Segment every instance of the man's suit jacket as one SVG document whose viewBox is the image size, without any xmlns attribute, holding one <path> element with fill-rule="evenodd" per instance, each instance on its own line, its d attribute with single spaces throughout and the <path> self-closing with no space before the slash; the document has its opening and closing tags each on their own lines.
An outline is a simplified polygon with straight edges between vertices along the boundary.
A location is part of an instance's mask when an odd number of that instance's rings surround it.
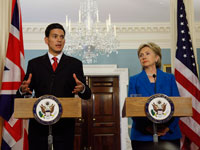
<svg viewBox="0 0 200 150">
<path fill-rule="evenodd" d="M 30 89 L 35 91 L 35 95 L 37 98 L 43 95 L 49 94 L 58 97 L 74 97 L 73 90 L 76 85 L 76 83 L 73 77 L 73 73 L 75 73 L 78 79 L 85 85 L 85 89 L 84 93 L 80 93 L 77 95 L 83 99 L 89 99 L 91 95 L 91 92 L 89 88 L 86 84 L 86 83 L 83 72 L 82 62 L 75 58 L 63 54 L 55 72 L 53 71 L 52 66 L 49 59 L 48 54 L 45 54 L 45 55 L 35 58 L 29 61 L 26 75 L 25 76 L 25 80 L 27 80 L 30 73 L 32 73 L 32 77 L 30 85 Z M 57 123 L 53 125 L 52 130 L 53 128 L 53 136 L 59 138 L 63 138 L 63 136 L 68 136 L 72 138 L 73 140 L 74 130 L 75 120 L 73 119 L 60 119 Z M 38 136 L 39 134 L 39 137 L 46 136 L 48 135 L 48 126 L 42 125 L 38 123 L 35 119 L 30 119 L 29 128 L 29 136 Z"/>
<path fill-rule="evenodd" d="M 131 76 L 129 82 L 129 87 L 128 96 L 131 96 L 131 94 L 141 94 L 143 98 L 144 97 L 148 97 L 154 94 L 155 94 L 155 88 L 154 90 L 155 85 L 152 86 L 147 76 L 145 71 L 143 70 L 142 72 L 134 76 Z M 157 69 L 156 86 L 156 93 L 159 93 L 164 94 L 168 96 L 179 96 L 179 92 L 176 83 L 175 78 L 173 74 L 166 73 L 162 71 L 159 69 Z M 131 138 L 132 140 L 145 141 L 151 141 L 153 140 L 152 135 L 149 134 L 145 132 L 145 128 L 150 124 L 150 121 L 146 118 L 133 118 L 133 121 L 131 133 Z M 181 137 L 181 135 L 178 123 L 178 118 L 176 118 L 168 124 L 169 126 L 170 131 L 164 136 L 159 137 L 164 140 L 168 140 L 177 139 Z"/>
</svg>

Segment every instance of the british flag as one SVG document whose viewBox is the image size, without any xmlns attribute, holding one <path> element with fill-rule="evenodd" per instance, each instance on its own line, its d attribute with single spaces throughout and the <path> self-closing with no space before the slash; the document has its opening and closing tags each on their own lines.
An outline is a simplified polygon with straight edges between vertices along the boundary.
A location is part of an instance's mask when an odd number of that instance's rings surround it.
<svg viewBox="0 0 200 150">
<path fill-rule="evenodd" d="M 25 121 L 13 118 L 12 113 L 13 115 L 13 108 L 14 100 L 16 92 L 21 84 L 21 82 L 23 79 L 25 74 L 24 71 L 24 49 L 23 44 L 22 23 L 21 12 L 19 0 L 12 0 L 12 14 L 11 19 L 12 17 L 7 50 L 5 64 L 2 81 L 2 86 L 0 92 L 0 116 L 1 116 L 5 119 L 3 129 L 3 136 L 2 147 L 1 145 L 2 150 L 26 150 L 28 149 L 27 140 L 27 131 L 26 129 L 27 125 L 25 128 L 26 123 Z"/>
<path fill-rule="evenodd" d="M 180 119 L 180 127 L 183 134 L 185 138 L 184 137 L 183 145 L 182 149 L 187 150 L 199 150 L 200 148 L 200 85 L 197 72 L 197 67 L 194 53 L 190 34 L 188 24 L 186 17 L 186 13 L 184 4 L 183 0 L 177 0 L 178 3 L 177 8 L 177 33 L 178 37 L 177 42 L 177 46 L 175 62 L 175 75 L 179 90 L 181 96 L 184 97 L 192 97 L 192 102 L 193 116 L 191 117 L 185 117 Z"/>
</svg>

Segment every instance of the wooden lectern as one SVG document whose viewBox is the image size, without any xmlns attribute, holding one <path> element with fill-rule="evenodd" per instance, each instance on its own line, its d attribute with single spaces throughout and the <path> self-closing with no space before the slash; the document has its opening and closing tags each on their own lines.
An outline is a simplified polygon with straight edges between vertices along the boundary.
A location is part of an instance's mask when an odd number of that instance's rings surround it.
<svg viewBox="0 0 200 150">
<path fill-rule="evenodd" d="M 146 117 L 145 109 L 145 105 L 149 97 L 127 97 L 125 100 L 125 101 L 122 114 L 123 117 Z M 168 97 L 173 101 L 174 105 L 174 112 L 173 116 L 180 117 L 188 117 L 193 115 L 192 108 L 192 98 L 186 97 Z"/>
<path fill-rule="evenodd" d="M 15 99 L 14 110 L 14 118 L 25 119 L 34 118 L 33 109 L 33 107 L 35 103 L 38 99 L 39 98 L 17 98 Z M 61 104 L 62 106 L 62 113 L 61 118 L 76 118 L 81 117 L 82 112 L 81 111 L 81 99 L 79 98 L 57 98 Z M 48 149 L 51 150 L 52 150 L 53 146 L 52 125 L 49 125 L 48 146 Z"/>
<path fill-rule="evenodd" d="M 15 118 L 25 119 L 34 118 L 33 112 L 33 108 L 34 104 L 37 100 L 39 98 L 17 98 L 15 99 L 14 112 L 14 118 Z M 63 112 L 61 117 L 64 118 L 77 118 L 81 117 L 82 113 L 81 100 L 80 98 L 57 98 L 60 102 L 62 106 Z"/>
<path fill-rule="evenodd" d="M 125 100 L 125 101 L 122 114 L 123 117 L 146 117 L 145 108 L 146 103 L 149 98 L 150 97 L 127 97 Z M 169 97 L 172 101 L 174 104 L 174 112 L 173 116 L 180 117 L 187 117 L 192 116 L 192 99 L 187 97 Z M 165 149 L 167 150 L 171 149 L 178 150 L 181 148 L 175 146 L 174 144 L 166 142 L 158 142 L 158 137 L 156 134 L 156 126 L 154 122 L 153 125 L 154 131 L 153 138 L 154 143 L 149 143 L 144 146 L 149 148 L 147 149 L 152 149 L 161 150 Z"/>
</svg>

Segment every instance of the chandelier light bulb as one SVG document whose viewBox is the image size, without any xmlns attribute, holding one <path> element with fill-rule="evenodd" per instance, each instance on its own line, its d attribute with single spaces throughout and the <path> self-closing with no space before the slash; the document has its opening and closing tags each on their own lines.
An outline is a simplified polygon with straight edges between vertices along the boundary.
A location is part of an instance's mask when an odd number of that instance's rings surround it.
<svg viewBox="0 0 200 150">
<path fill-rule="evenodd" d="M 111 21 L 111 15 L 109 14 L 105 24 L 99 22 L 99 13 L 96 0 L 81 0 L 80 7 L 78 14 L 79 19 L 78 22 L 78 26 L 74 27 L 72 32 L 71 27 L 71 20 L 68 19 L 68 16 L 66 16 L 66 35 L 67 39 L 65 44 L 64 51 L 67 55 L 80 56 L 84 64 L 85 63 L 96 63 L 97 61 L 97 57 L 100 55 L 104 55 L 108 57 L 109 57 L 111 53 L 118 53 L 117 49 L 119 46 L 119 41 L 115 38 L 117 37 L 116 26 L 112 26 Z"/>
</svg>

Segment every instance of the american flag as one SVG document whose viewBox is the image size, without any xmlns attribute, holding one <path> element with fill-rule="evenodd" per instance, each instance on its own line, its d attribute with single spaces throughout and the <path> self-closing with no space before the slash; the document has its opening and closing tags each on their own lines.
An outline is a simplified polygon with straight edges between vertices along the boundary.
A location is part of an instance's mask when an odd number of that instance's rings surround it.
<svg viewBox="0 0 200 150">
<path fill-rule="evenodd" d="M 14 100 L 16 92 L 21 84 L 21 82 L 23 79 L 25 74 L 24 71 L 24 49 L 23 45 L 22 24 L 21 11 L 20 7 L 19 0 L 12 0 L 12 17 L 10 30 L 7 50 L 3 75 L 2 82 L 2 86 L 0 92 L 0 116 L 1 116 L 5 119 L 3 129 L 3 136 L 2 147 L 1 145 L 2 150 L 27 150 L 28 146 L 27 143 L 27 131 L 25 127 L 26 122 L 18 119 L 14 119 L 12 115 L 13 113 L 13 108 Z"/>
<path fill-rule="evenodd" d="M 197 66 L 195 61 L 195 57 L 192 45 L 192 43 L 187 20 L 186 15 L 185 8 L 183 0 L 176 0 L 178 1 L 177 10 L 177 33 L 178 37 L 177 42 L 177 46 L 175 62 L 175 75 L 179 90 L 181 96 L 184 97 L 192 97 L 192 102 L 193 116 L 191 117 L 184 117 L 180 119 L 180 127 L 183 134 L 185 138 L 182 149 L 187 150 L 196 150 L 200 149 L 200 85 L 197 72 Z"/>
</svg>

